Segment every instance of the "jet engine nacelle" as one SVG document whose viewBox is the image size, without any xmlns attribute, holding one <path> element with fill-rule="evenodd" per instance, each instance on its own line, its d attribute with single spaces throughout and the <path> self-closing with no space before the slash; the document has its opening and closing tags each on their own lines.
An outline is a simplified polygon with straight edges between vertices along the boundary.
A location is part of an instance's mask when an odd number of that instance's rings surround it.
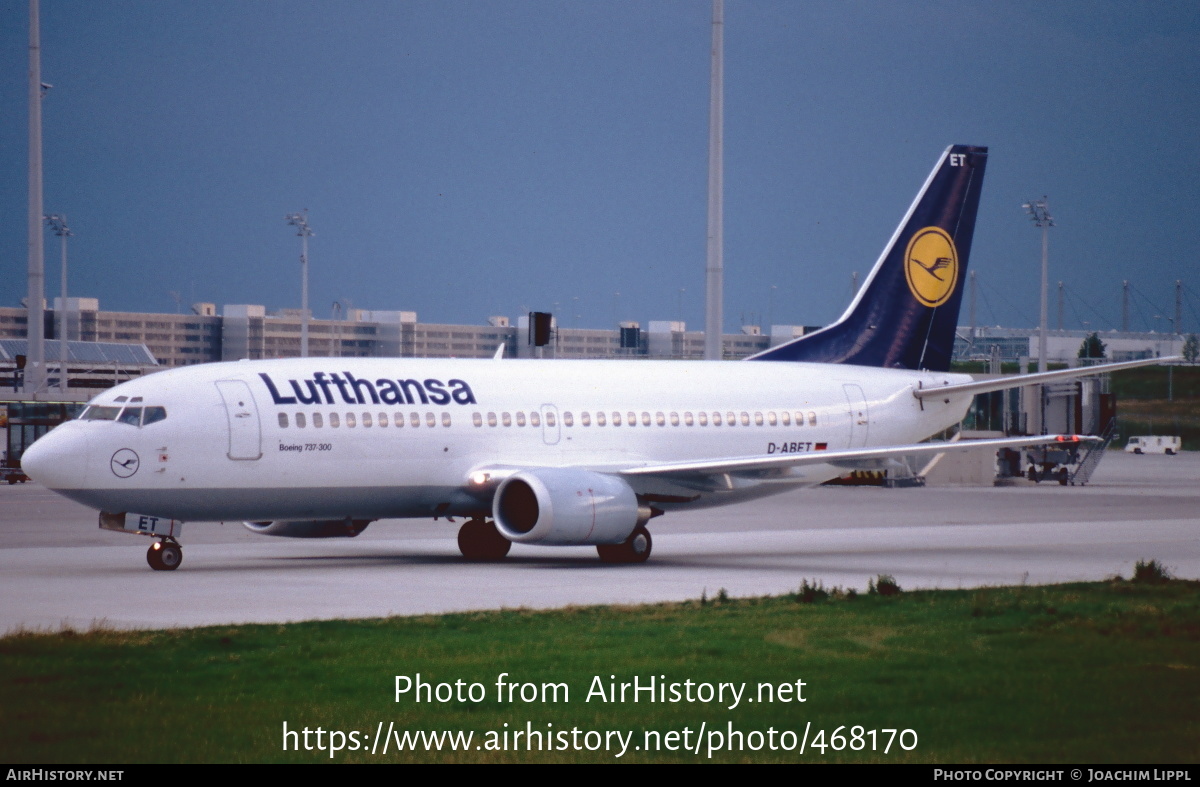
<svg viewBox="0 0 1200 787">
<path fill-rule="evenodd" d="M 637 526 L 649 520 L 652 511 L 646 507 L 640 507 L 632 488 L 621 478 L 584 470 L 567 468 L 542 468 L 520 471 L 504 480 L 497 489 L 493 502 L 493 514 L 497 530 L 513 542 L 552 545 L 586 545 L 619 544 L 626 540 Z"/>
<path fill-rule="evenodd" d="M 243 525 L 252 532 L 263 535 L 297 538 L 320 538 L 355 537 L 365 530 L 372 520 L 354 519 L 347 517 L 343 519 L 327 520 L 302 520 L 255 522 L 244 522 Z"/>
</svg>

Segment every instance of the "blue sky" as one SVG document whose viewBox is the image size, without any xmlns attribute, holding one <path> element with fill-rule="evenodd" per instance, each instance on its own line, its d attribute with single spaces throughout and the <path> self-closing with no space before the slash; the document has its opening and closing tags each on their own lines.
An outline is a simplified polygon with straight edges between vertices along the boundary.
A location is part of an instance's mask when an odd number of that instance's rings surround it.
<svg viewBox="0 0 1200 787">
<path fill-rule="evenodd" d="M 682 319 L 703 327 L 710 3 L 649 1 L 231 2 L 42 0 L 43 80 L 54 85 L 44 101 L 45 210 L 70 217 L 71 294 L 98 297 L 105 309 L 175 311 L 175 300 L 299 306 L 299 242 L 283 215 L 310 209 L 311 308 L 325 318 L 337 298 L 362 308 L 416 310 L 423 321 L 469 323 L 535 309 L 558 311 L 563 326 L 610 327 L 616 319 Z M 1134 283 L 1132 328 L 1166 330 L 1174 313 L 1174 281 L 1185 282 L 1184 329 L 1200 331 L 1200 4 L 1189 2 L 779 2 L 726 0 L 726 331 L 744 322 L 824 324 L 849 303 L 851 272 L 866 274 L 940 152 L 950 143 L 985 144 L 992 150 L 970 268 L 978 272 L 980 324 L 1036 325 L 1041 240 L 1019 205 L 1046 194 L 1058 225 L 1050 232 L 1051 282 L 1066 282 L 1066 327 L 1118 327 L 1122 279 Z M 0 0 L 0 304 L 16 306 L 25 293 L 27 3 Z M 57 239 L 47 236 L 48 296 L 57 294 Z"/>
</svg>

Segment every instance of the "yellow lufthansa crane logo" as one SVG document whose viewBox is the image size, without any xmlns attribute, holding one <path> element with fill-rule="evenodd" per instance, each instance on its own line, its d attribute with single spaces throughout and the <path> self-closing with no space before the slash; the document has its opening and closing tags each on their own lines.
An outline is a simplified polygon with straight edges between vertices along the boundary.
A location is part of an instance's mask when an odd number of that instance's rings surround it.
<svg viewBox="0 0 1200 787">
<path fill-rule="evenodd" d="M 924 305 L 931 308 L 939 306 L 946 302 L 954 291 L 959 273 L 957 252 L 952 238 L 942 228 L 931 226 L 917 231 L 909 242 L 905 256 L 905 272 L 908 285 L 915 298 Z"/>
</svg>

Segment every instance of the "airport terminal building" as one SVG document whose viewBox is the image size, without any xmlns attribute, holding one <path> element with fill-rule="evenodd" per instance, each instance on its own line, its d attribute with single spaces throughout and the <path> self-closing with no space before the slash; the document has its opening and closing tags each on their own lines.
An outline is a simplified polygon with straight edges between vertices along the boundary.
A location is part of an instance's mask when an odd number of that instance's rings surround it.
<svg viewBox="0 0 1200 787">
<path fill-rule="evenodd" d="M 513 322 L 506 316 L 489 317 L 486 326 L 420 323 L 415 311 L 377 311 L 349 308 L 342 319 L 309 319 L 309 355 L 317 357 L 352 357 L 491 358 L 503 343 L 507 357 L 703 359 L 704 334 L 679 321 L 624 322 L 610 329 L 565 328 L 552 323 L 549 345 L 534 348 L 526 315 Z M 95 298 L 68 298 L 65 333 L 69 341 L 144 345 L 161 369 L 218 361 L 299 357 L 301 342 L 301 317 L 298 309 L 269 312 L 263 305 L 224 305 L 197 302 L 188 314 L 101 311 Z M 955 359 L 1037 360 L 1037 329 L 961 328 L 955 349 Z M 1167 333 L 1124 333 L 1100 332 L 1109 359 L 1115 361 L 1180 354 L 1185 337 Z M 812 327 L 783 325 L 765 332 L 758 326 L 744 326 L 740 332 L 723 336 L 724 358 L 742 359 L 816 329 Z M 1055 330 L 1048 332 L 1048 361 L 1072 363 L 1088 332 Z M 26 338 L 27 309 L 20 307 L 0 307 L 0 340 Z M 58 298 L 46 313 L 45 337 L 56 339 L 62 333 L 61 304 Z M 57 356 L 47 351 L 48 363 Z"/>
<path fill-rule="evenodd" d="M 263 305 L 194 304 L 190 314 L 171 314 L 101 311 L 95 298 L 68 298 L 65 333 L 69 341 L 108 342 L 144 345 L 163 368 L 218 361 L 299 357 L 301 343 L 301 314 L 292 308 L 269 313 Z M 491 358 L 502 343 L 509 357 L 531 357 L 537 353 L 529 340 L 528 316 L 513 322 L 507 317 L 490 317 L 486 326 L 419 323 L 416 312 L 348 309 L 344 319 L 309 319 L 309 355 L 317 357 L 356 357 Z M 687 331 L 684 322 L 652 320 L 646 328 L 630 321 L 610 329 L 566 328 L 553 324 L 549 344 L 539 349 L 543 358 L 655 358 L 702 359 L 705 339 L 702 331 Z M 748 326 L 741 333 L 724 335 L 725 357 L 737 360 L 804 333 L 803 327 L 778 326 L 767 336 L 755 326 Z M 0 339 L 25 339 L 28 310 L 22 307 L 0 307 Z M 61 304 L 56 297 L 53 309 L 46 310 L 45 336 L 56 339 L 61 332 Z"/>
</svg>

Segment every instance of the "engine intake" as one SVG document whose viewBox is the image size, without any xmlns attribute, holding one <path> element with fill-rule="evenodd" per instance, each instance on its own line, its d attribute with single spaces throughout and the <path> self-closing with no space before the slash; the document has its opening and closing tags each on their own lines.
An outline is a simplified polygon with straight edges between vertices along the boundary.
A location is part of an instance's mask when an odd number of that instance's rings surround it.
<svg viewBox="0 0 1200 787">
<path fill-rule="evenodd" d="M 497 529 L 508 539 L 515 542 L 554 545 L 587 545 L 616 544 L 624 542 L 635 528 L 649 520 L 652 511 L 647 507 L 640 507 L 633 489 L 621 478 L 590 471 L 570 468 L 541 468 L 520 471 L 504 480 L 497 489 L 493 501 L 493 514 Z"/>
<path fill-rule="evenodd" d="M 244 527 L 257 534 L 295 538 L 322 538 L 355 537 L 365 530 L 372 520 L 347 518 L 332 520 L 303 520 L 252 522 L 243 522 Z"/>
</svg>

